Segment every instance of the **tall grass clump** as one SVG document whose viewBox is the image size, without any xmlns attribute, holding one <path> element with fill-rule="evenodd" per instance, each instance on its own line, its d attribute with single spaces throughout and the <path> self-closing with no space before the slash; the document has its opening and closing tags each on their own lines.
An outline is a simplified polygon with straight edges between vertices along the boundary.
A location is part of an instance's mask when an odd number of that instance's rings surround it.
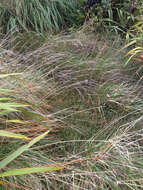
<svg viewBox="0 0 143 190">
<path fill-rule="evenodd" d="M 50 93 L 52 87 L 54 91 L 54 82 L 49 82 L 47 87 L 47 83 L 42 76 L 38 77 L 39 73 L 37 71 L 37 75 L 32 74 L 35 68 L 30 64 L 28 70 L 26 70 L 20 66 L 24 63 L 23 57 L 12 49 L 5 49 L 8 39 L 3 39 L 1 42 L 1 55 L 0 62 L 1 60 L 0 89 L 0 156 L 0 184 L 2 188 L 11 189 L 32 188 L 37 189 L 38 178 L 32 173 L 37 173 L 50 172 L 58 170 L 64 168 L 60 166 L 56 166 L 56 163 L 49 160 L 45 157 L 45 162 L 39 162 L 39 157 L 43 153 L 38 153 L 34 151 L 30 151 L 31 146 L 39 143 L 39 141 L 43 139 L 42 143 L 43 142 L 48 142 L 48 139 L 53 139 L 52 135 L 47 136 L 49 132 L 55 132 L 59 125 L 57 119 L 51 114 L 50 110 L 51 108 L 46 97 L 43 96 L 45 88 Z M 32 177 L 29 177 L 29 181 L 24 177 L 20 177 L 24 175 L 28 174 Z M 17 180 L 15 182 L 15 176 L 18 176 Z M 28 159 L 25 158 L 26 154 Z M 39 80 L 41 84 L 39 86 Z"/>
<path fill-rule="evenodd" d="M 67 24 L 67 23 L 70 24 L 74 22 L 72 15 L 77 14 L 77 9 L 80 3 L 81 2 L 79 2 L 75 0 L 60 0 L 62 1 L 57 0 L 53 1 L 47 0 L 28 0 L 30 1 L 24 0 L 20 1 L 16 0 L 7 0 L 5 1 L 1 1 L 0 6 L 0 26 L 2 31 L 5 32 L 11 31 L 32 30 L 42 33 L 45 31 L 59 31 L 59 29 Z"/>
<path fill-rule="evenodd" d="M 82 29 L 67 35 L 68 34 L 49 35 L 44 43 L 40 47 L 30 48 L 25 47 L 25 51 L 20 50 L 18 41 L 14 42 L 14 47 L 11 47 L 13 42 L 9 45 L 5 39 L 3 48 L 1 48 L 2 58 L 2 69 L 3 73 L 22 73 L 11 78 L 4 78 L 0 82 L 1 88 L 3 88 L 16 91 L 11 96 L 12 100 L 17 103 L 27 105 L 18 109 L 20 111 L 6 115 L 6 123 L 3 127 L 7 129 L 11 133 L 23 135 L 31 141 L 26 143 L 29 149 L 17 157 L 3 169 L 2 180 L 3 186 L 18 189 L 22 188 L 35 190 L 36 189 L 44 190 L 51 189 L 55 190 L 92 189 L 102 190 L 103 189 L 120 190 L 124 189 L 129 190 L 133 189 L 138 190 L 143 188 L 142 176 L 143 172 L 142 167 L 142 114 L 143 102 L 141 88 L 123 66 L 125 61 L 123 59 L 125 52 L 120 50 L 124 43 L 121 39 L 119 35 L 100 35 L 92 32 L 89 26 L 84 25 Z M 16 170 L 16 176 L 7 176 L 11 174 L 5 171 L 24 168 L 32 168 L 32 172 L 36 172 L 40 166 L 52 167 L 63 170 L 51 173 L 32 173 L 28 175 L 20 175 L 20 173 L 25 174 L 23 170 Z M 22 140 L 11 141 L 11 147 L 5 146 L 5 141 L 2 141 L 0 151 L 2 156 L 1 161 L 5 158 L 7 153 L 16 151 L 25 144 Z M 33 142 L 40 135 L 49 131 L 51 132 L 34 145 Z M 34 42 L 30 41 L 31 44 L 36 42 L 34 38 Z M 5 139 L 10 144 L 9 139 Z M 33 147 L 29 147 L 32 143 Z"/>
<path fill-rule="evenodd" d="M 139 87 L 133 77 L 129 75 L 122 65 L 124 65 L 123 55 L 126 53 L 118 50 L 124 44 L 119 36 L 100 36 L 90 31 L 88 27 L 68 35 L 67 34 L 50 36 L 42 46 L 33 51 L 31 50 L 21 56 L 24 64 L 18 66 L 20 71 L 24 70 L 29 72 L 30 68 L 36 72 L 32 76 L 40 76 L 35 79 L 38 80 L 45 79 L 45 85 L 52 84 L 47 92 L 44 87 L 40 88 L 40 92 L 39 96 L 47 100 L 51 106 L 52 117 L 58 118 L 59 125 L 63 127 L 55 134 L 56 138 L 48 143 L 46 141 L 30 151 L 34 154 L 36 150 L 40 152 L 42 156 L 41 158 L 39 154 L 39 161 L 45 162 L 48 155 L 51 160 L 67 168 L 59 173 L 44 174 L 40 174 L 38 183 L 41 183 L 41 189 L 89 189 L 115 189 L 120 190 L 125 189 L 130 190 L 143 188 L 142 179 L 142 145 L 141 141 L 142 135 L 142 112 L 143 102 Z M 29 159 L 28 155 L 24 155 L 27 160 Z M 18 67 L 14 65 L 14 70 Z M 44 90 L 42 95 L 42 89 Z"/>
<path fill-rule="evenodd" d="M 56 53 L 61 53 L 66 55 L 64 59 L 55 61 L 52 65 L 56 69 L 53 69 L 53 75 L 55 80 L 62 89 L 56 96 L 50 98 L 58 112 L 58 116 L 62 118 L 66 126 L 60 133 L 61 141 L 54 142 L 46 148 L 53 147 L 57 150 L 49 152 L 55 157 L 55 160 L 63 161 L 67 168 L 59 174 L 53 175 L 48 175 L 47 180 L 47 185 L 49 189 L 87 189 L 96 189 L 100 190 L 105 189 L 120 190 L 125 189 L 130 190 L 134 189 L 138 190 L 143 188 L 142 177 L 143 172 L 142 167 L 142 145 L 141 141 L 142 137 L 142 112 L 143 100 L 140 92 L 140 88 L 134 78 L 125 72 L 122 66 L 126 62 L 122 58 L 125 53 L 117 50 L 122 47 L 121 38 L 116 36 L 106 39 L 105 34 L 103 39 L 88 31 L 78 31 L 78 32 L 67 36 L 57 37 L 47 42 L 46 47 Z M 61 109 L 66 111 L 60 113 Z M 51 44 L 55 44 L 53 49 Z"/>
</svg>

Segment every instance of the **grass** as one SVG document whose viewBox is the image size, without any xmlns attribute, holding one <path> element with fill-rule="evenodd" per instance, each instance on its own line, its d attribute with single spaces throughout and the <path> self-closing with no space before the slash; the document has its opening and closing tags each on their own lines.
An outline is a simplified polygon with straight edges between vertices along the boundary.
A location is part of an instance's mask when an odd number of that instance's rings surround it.
<svg viewBox="0 0 143 190">
<path fill-rule="evenodd" d="M 53 165 L 65 167 L 65 169 L 60 171 L 49 173 L 42 173 L 5 177 L 0 180 L 2 186 L 8 189 L 37 189 L 64 190 L 95 189 L 100 190 L 104 189 L 120 190 L 124 189 L 129 190 L 138 190 L 143 188 L 142 176 L 143 172 L 142 157 L 142 108 L 143 104 L 141 91 L 142 87 L 134 76 L 130 74 L 130 70 L 129 66 L 124 67 L 125 60 L 123 58 L 127 52 L 121 50 L 123 43 L 120 37 L 116 35 L 110 37 L 107 35 L 102 36 L 91 31 L 84 26 L 83 28 L 70 34 L 61 34 L 50 36 L 36 47 L 30 49 L 28 45 L 20 48 L 21 38 L 8 45 L 5 39 L 1 46 L 1 66 L 2 73 L 23 73 L 19 76 L 11 76 L 4 78 L 0 81 L 1 88 L 12 90 L 14 91 L 9 95 L 14 102 L 30 105 L 30 107 L 24 108 L 19 108 L 20 112 L 16 112 L 5 115 L 6 120 L 1 125 L 1 130 L 7 129 L 9 132 L 18 133 L 32 139 L 45 132 L 51 130 L 47 137 L 44 138 L 19 156 L 3 169 L 3 171 L 11 170 L 16 168 L 49 166 Z M 1 138 L 0 161 L 25 143 L 22 140 Z M 30 41 L 31 47 L 36 42 Z M 14 122 L 18 120 L 22 123 Z"/>
<path fill-rule="evenodd" d="M 22 31 L 34 30 L 35 31 L 41 33 L 48 30 L 54 32 L 59 31 L 60 28 L 68 23 L 73 23 L 73 15 L 77 15 L 77 9 L 79 6 L 79 2 L 78 2 L 74 0 L 59 0 L 61 1 L 56 0 L 51 2 L 50 0 L 31 0 L 29 1 L 23 0 L 20 2 L 17 0 L 8 0 L 4 1 L 1 1 L 0 6 L 0 25 L 3 32 Z"/>
<path fill-rule="evenodd" d="M 34 173 L 39 170 L 39 172 L 52 171 L 56 169 L 57 165 L 49 165 L 47 168 L 46 164 L 44 165 L 34 165 L 32 166 L 30 162 L 26 163 L 24 158 L 18 163 L 22 163 L 21 167 L 17 163 L 16 158 L 20 156 L 24 152 L 29 150 L 29 148 L 35 144 L 44 137 L 50 131 L 54 132 L 58 125 L 56 122 L 55 118 L 49 119 L 48 114 L 48 110 L 49 108 L 48 103 L 43 104 L 42 99 L 40 101 L 40 92 L 42 97 L 42 93 L 38 84 L 38 78 L 33 78 L 32 73 L 24 71 L 24 73 L 17 73 L 14 65 L 18 66 L 22 61 L 21 57 L 12 50 L 5 50 L 2 43 L 1 56 L 1 76 L 0 74 L 1 82 L 1 90 L 0 88 L 1 96 L 0 110 L 1 116 L 0 126 L 1 145 L 0 143 L 1 148 L 0 153 L 1 156 L 0 160 L 1 178 L 5 177 Z M 8 180 L 10 182 L 4 182 L 2 179 L 0 183 L 8 188 L 12 182 L 9 177 Z M 11 74 L 8 72 L 12 72 L 14 69 L 16 72 Z M 17 185 L 13 181 L 14 189 Z M 42 77 L 40 77 L 40 82 L 42 82 Z M 33 81 L 35 83 L 32 88 Z M 50 139 L 50 134 L 49 137 L 45 137 Z M 31 142 L 25 142 L 29 140 Z M 19 187 L 21 188 L 22 183 Z M 59 168 L 64 168 L 62 167 L 58 167 Z M 9 67 L 11 64 L 11 68 Z M 34 92 L 34 96 L 32 95 Z"/>
</svg>

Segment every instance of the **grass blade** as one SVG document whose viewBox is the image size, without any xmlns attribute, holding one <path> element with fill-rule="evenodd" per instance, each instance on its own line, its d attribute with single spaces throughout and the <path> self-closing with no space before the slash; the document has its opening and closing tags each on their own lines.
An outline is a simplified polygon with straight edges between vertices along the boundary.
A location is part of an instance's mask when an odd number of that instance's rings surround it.
<svg viewBox="0 0 143 190">
<path fill-rule="evenodd" d="M 63 169 L 66 167 L 35 167 L 33 168 L 24 168 L 12 170 L 4 172 L 0 174 L 0 177 L 7 177 L 12 176 L 23 175 L 27 174 L 38 173 L 51 172 Z"/>
<path fill-rule="evenodd" d="M 23 74 L 21 73 L 12 73 L 10 74 L 2 74 L 1 73 L 0 78 L 5 78 L 9 76 L 13 76 Z"/>
<path fill-rule="evenodd" d="M 23 135 L 19 134 L 17 134 L 10 132 L 2 130 L 0 130 L 0 136 L 7 137 L 15 138 L 18 139 L 22 139 L 29 140 L 31 139 Z"/>
<path fill-rule="evenodd" d="M 24 145 L 14 152 L 8 156 L 3 160 L 0 162 L 0 169 L 2 169 L 3 168 L 11 162 L 25 151 L 26 151 L 33 145 L 39 141 L 46 136 L 49 132 L 48 130 L 47 132 L 46 132 L 39 136 L 35 138 L 27 144 L 25 145 Z"/>
</svg>

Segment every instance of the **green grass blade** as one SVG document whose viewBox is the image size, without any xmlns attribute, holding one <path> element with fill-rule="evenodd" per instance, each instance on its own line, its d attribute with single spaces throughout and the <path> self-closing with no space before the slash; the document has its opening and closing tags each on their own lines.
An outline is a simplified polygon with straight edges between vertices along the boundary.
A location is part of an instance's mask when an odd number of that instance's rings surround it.
<svg viewBox="0 0 143 190">
<path fill-rule="evenodd" d="M 12 73 L 10 74 L 2 74 L 1 73 L 0 78 L 4 78 L 9 76 L 13 76 L 23 74 L 21 73 Z"/>
<path fill-rule="evenodd" d="M 13 138 L 20 139 L 30 140 L 31 139 L 23 135 L 19 134 L 17 134 L 10 132 L 2 130 L 0 130 L 0 136 Z"/>
<path fill-rule="evenodd" d="M 25 151 L 26 151 L 33 145 L 39 141 L 46 136 L 49 132 L 48 130 L 47 132 L 46 132 L 43 134 L 35 138 L 27 144 L 25 145 L 24 145 L 14 152 L 8 156 L 3 160 L 0 162 L 0 169 L 2 169 L 3 168 L 11 162 Z"/>
<path fill-rule="evenodd" d="M 34 168 L 24 168 L 12 170 L 4 172 L 0 174 L 0 177 L 5 177 L 12 176 L 23 175 L 27 174 L 38 173 L 51 172 L 63 169 L 66 167 L 36 167 Z"/>
<path fill-rule="evenodd" d="M 17 108 L 26 107 L 30 105 L 26 105 L 14 103 L 0 103 L 0 109 L 12 109 Z"/>
<path fill-rule="evenodd" d="M 5 120 L 6 123 L 10 123 L 23 124 L 29 124 L 31 122 L 27 121 L 17 120 Z"/>
<path fill-rule="evenodd" d="M 0 101 L 6 101 L 11 100 L 11 98 L 0 98 Z"/>
</svg>

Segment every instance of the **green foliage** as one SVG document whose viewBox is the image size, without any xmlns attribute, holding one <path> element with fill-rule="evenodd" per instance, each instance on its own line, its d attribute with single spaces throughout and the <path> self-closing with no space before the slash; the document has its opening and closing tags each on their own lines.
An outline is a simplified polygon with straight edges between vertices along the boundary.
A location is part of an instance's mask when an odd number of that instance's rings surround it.
<svg viewBox="0 0 143 190">
<path fill-rule="evenodd" d="M 0 25 L 2 29 L 2 31 L 7 32 L 12 30 L 17 31 L 25 30 L 27 31 L 30 29 L 42 33 L 47 30 L 52 31 L 59 31 L 59 29 L 67 23 L 72 23 L 73 21 L 72 14 L 76 14 L 78 5 L 80 3 L 75 0 L 56 0 L 52 1 L 48 0 L 28 0 L 30 1 L 24 0 L 21 1 L 17 0 L 8 0 L 0 2 Z"/>
<path fill-rule="evenodd" d="M 8 176 L 7 177 L 18 175 L 21 175 L 34 173 L 41 172 L 50 172 L 58 170 L 63 169 L 63 167 L 55 167 L 57 166 L 49 167 L 41 167 L 25 168 L 10 170 L 8 170 L 4 172 L 2 172 L 2 169 L 5 169 L 7 165 L 14 161 L 14 160 L 24 152 L 28 150 L 32 146 L 46 136 L 49 132 L 49 131 L 46 132 L 33 139 L 32 140 L 24 135 L 23 135 L 16 133 L 11 132 L 7 129 L 5 130 L 0 130 L 0 137 L 4 137 L 9 138 L 26 140 L 27 141 L 31 140 L 29 143 L 22 146 L 12 153 L 7 155 L 6 151 L 5 153 L 4 151 L 4 156 L 5 158 L 3 160 L 3 155 L 0 155 L 0 168 L 1 172 L 0 174 L 0 178 Z M 28 106 L 29 105 L 19 104 L 15 102 L 12 102 L 10 98 L 9 98 L 13 91 L 12 91 L 5 89 L 0 89 L 0 92 L 2 92 L 4 93 L 0 94 L 1 98 L 0 99 L 0 121 L 4 123 L 5 122 L 9 123 L 22 124 L 27 124 L 27 122 L 26 121 L 16 120 L 8 120 L 8 122 L 6 121 L 5 116 L 11 113 L 16 112 L 14 113 L 19 112 L 18 108 L 24 108 Z M 1 74 L 0 77 L 1 79 L 11 76 L 19 75 L 17 74 L 12 73 L 14 74 Z M 0 184 L 5 187 L 5 183 L 3 183 L 0 179 Z M 0 146 L 2 150 L 3 149 L 5 145 L 4 146 L 2 142 Z M 5 94 L 5 98 L 4 96 Z"/>
<path fill-rule="evenodd" d="M 72 190 L 86 189 L 97 190 L 109 189 L 114 190 L 136 190 L 143 189 L 142 176 L 143 175 L 142 142 L 143 133 L 142 129 L 143 113 L 143 102 L 142 91 L 139 93 L 142 88 L 141 84 L 136 85 L 136 81 L 126 72 L 122 66 L 125 61 L 124 58 L 125 52 L 120 50 L 125 41 L 113 33 L 104 33 L 101 35 L 91 32 L 91 25 L 85 25 L 82 29 L 70 34 L 47 35 L 45 42 L 35 42 L 36 34 L 22 34 L 11 49 L 9 48 L 14 44 L 7 45 L 8 40 L 3 40 L 6 44 L 7 49 L 1 45 L 1 67 L 2 73 L 0 83 L 0 107 L 4 113 L 0 115 L 0 138 L 2 139 L 0 145 L 0 167 L 2 170 L 0 173 L 0 185 L 9 189 L 40 189 L 63 190 L 67 189 Z M 101 16 L 101 23 L 112 28 L 115 23 L 125 25 L 123 19 L 125 15 L 120 12 L 120 17 L 113 14 L 112 18 L 112 10 L 107 14 L 99 15 L 103 7 L 94 8 L 99 9 L 98 18 Z M 50 174 L 49 171 L 54 171 L 65 168 L 65 170 Z M 10 72 L 16 73 L 22 72 L 21 75 L 4 74 Z M 115 14 L 120 9 L 125 8 L 120 5 L 116 9 Z M 115 22 L 109 22 L 109 15 Z M 77 17 L 75 12 L 70 18 Z M 82 12 L 79 20 L 82 21 Z M 66 17 L 65 21 L 71 23 Z M 108 2 L 103 2 L 104 9 L 106 9 L 104 3 Z M 45 135 L 50 131 L 47 138 Z M 134 35 L 139 32 L 134 31 Z"/>
<path fill-rule="evenodd" d="M 141 6 L 142 2 L 137 0 L 133 1 L 128 0 L 126 1 L 120 0 L 110 1 L 106 0 L 102 0 L 102 5 L 94 6 L 91 12 L 92 17 L 95 23 L 95 26 L 100 28 L 101 29 L 106 28 L 111 31 L 113 31 L 117 33 L 124 33 L 135 23 L 137 14 L 138 14 L 138 9 Z"/>
<path fill-rule="evenodd" d="M 1 173 L 0 174 L 0 178 L 5 177 L 20 175 L 35 173 L 42 172 L 50 172 L 62 169 L 65 167 L 58 167 L 54 166 L 56 167 L 42 167 L 26 168 L 16 169 L 8 171 Z M 1 161 L 0 162 L 0 170 L 4 168 L 15 159 L 19 156 L 25 151 L 26 151 L 32 146 L 46 136 L 49 132 L 50 131 L 48 131 L 43 134 L 37 137 L 32 140 L 27 144 L 22 146 L 15 151 L 11 154 L 6 157 L 6 158 Z"/>
<path fill-rule="evenodd" d="M 64 167 L 36 167 L 38 168 L 34 167 L 36 168 L 27 168 L 17 169 L 9 171 L 7 171 L 3 173 L 0 174 L 0 177 L 7 177 L 12 176 L 23 175 L 35 173 L 38 173 L 51 172 L 59 170 L 64 169 Z"/>
<path fill-rule="evenodd" d="M 124 47 L 126 48 L 130 47 L 132 49 L 128 51 L 127 56 L 129 56 L 129 58 L 126 63 L 127 64 L 129 63 L 131 59 L 133 59 L 138 63 L 142 63 L 143 61 L 143 5 L 137 8 L 138 12 L 136 13 L 138 13 L 136 17 L 136 24 L 135 24 L 131 27 L 130 28 L 127 33 L 126 35 L 127 45 Z"/>
<path fill-rule="evenodd" d="M 13 72 L 13 73 L 9 73 L 6 68 L 10 66 L 12 72 L 13 69 L 12 66 L 11 61 L 16 62 L 20 60 L 16 56 L 12 50 L 11 51 L 4 49 L 4 45 L 1 41 L 1 63 L 0 86 L 1 86 L 0 91 L 0 152 L 0 166 L 1 174 L 0 178 L 8 176 L 6 184 L 1 178 L 0 181 L 0 185 L 4 187 L 9 188 L 10 177 L 17 175 L 31 174 L 39 172 L 50 172 L 58 170 L 64 168 L 61 166 L 51 165 L 47 166 L 46 164 L 41 164 L 36 167 L 29 162 L 26 162 L 26 164 L 22 164 L 24 161 L 24 159 L 17 164 L 15 164 L 16 160 L 24 153 L 28 151 L 31 147 L 37 143 L 42 139 L 48 134 L 51 127 L 51 122 L 53 127 L 54 121 L 47 118 L 41 110 L 37 111 L 37 107 L 39 108 L 41 104 L 41 98 L 39 101 L 38 89 L 35 93 L 35 97 L 33 101 L 28 98 L 29 94 L 31 98 L 33 98 L 29 93 L 30 91 L 33 95 L 33 91 L 30 90 L 29 86 L 32 77 L 31 73 L 28 78 L 22 73 Z M 39 86 L 37 80 L 35 84 Z M 36 96 L 37 95 L 37 101 L 35 104 Z M 26 91 L 29 92 L 26 97 Z M 30 82 L 26 80 L 29 78 Z M 47 107 L 49 105 L 46 103 Z M 27 141 L 31 141 L 27 143 Z M 21 166 L 20 168 L 19 163 Z M 38 101 L 39 103 L 38 107 Z"/>
</svg>

